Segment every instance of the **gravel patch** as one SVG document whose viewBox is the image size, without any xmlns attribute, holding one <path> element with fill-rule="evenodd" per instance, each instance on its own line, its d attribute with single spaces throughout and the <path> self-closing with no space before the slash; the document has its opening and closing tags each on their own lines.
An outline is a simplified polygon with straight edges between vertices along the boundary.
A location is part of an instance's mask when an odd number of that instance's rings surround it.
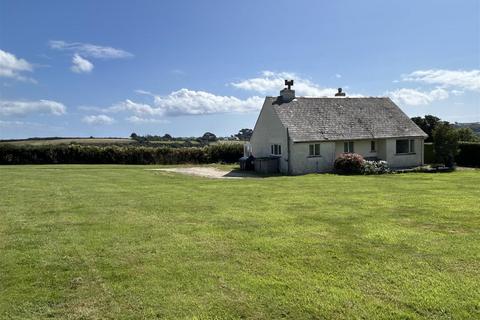
<svg viewBox="0 0 480 320">
<path fill-rule="evenodd" d="M 251 172 L 239 171 L 240 170 L 224 171 L 216 168 L 208 167 L 180 167 L 176 168 L 172 168 L 150 169 L 146 169 L 149 170 L 158 171 L 171 172 L 183 174 L 203 177 L 217 179 L 233 179 L 256 178 L 261 178 L 258 176 Z"/>
</svg>

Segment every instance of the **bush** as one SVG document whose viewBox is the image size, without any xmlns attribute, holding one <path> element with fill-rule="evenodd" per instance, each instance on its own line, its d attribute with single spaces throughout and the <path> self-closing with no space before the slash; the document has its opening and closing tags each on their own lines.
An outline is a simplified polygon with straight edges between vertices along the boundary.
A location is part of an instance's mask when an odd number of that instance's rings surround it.
<svg viewBox="0 0 480 320">
<path fill-rule="evenodd" d="M 45 145 L 41 146 L 0 144 L 0 164 L 173 164 L 194 163 L 198 164 L 219 162 L 232 163 L 237 161 L 243 155 L 243 146 L 240 144 L 229 144 L 225 143 L 201 148 L 196 147 L 178 148 L 161 147 L 109 146 L 56 145 Z"/>
<path fill-rule="evenodd" d="M 458 133 L 450 124 L 446 123 L 442 123 L 437 125 L 432 134 L 434 143 L 433 144 L 435 159 L 437 162 L 445 164 L 445 166 L 450 167 L 454 166 L 455 157 L 458 153 L 458 142 L 459 138 Z"/>
<path fill-rule="evenodd" d="M 343 153 L 334 161 L 334 169 L 336 173 L 341 174 L 358 174 L 362 173 L 362 171 L 364 160 L 362 156 L 358 154 L 354 153 Z"/>
<path fill-rule="evenodd" d="M 372 174 L 383 174 L 388 173 L 390 172 L 387 161 L 379 160 L 381 161 L 364 161 L 362 167 L 362 173 L 367 175 Z"/>
<path fill-rule="evenodd" d="M 480 142 L 459 142 L 459 152 L 455 159 L 458 165 L 463 166 L 480 167 Z"/>
</svg>

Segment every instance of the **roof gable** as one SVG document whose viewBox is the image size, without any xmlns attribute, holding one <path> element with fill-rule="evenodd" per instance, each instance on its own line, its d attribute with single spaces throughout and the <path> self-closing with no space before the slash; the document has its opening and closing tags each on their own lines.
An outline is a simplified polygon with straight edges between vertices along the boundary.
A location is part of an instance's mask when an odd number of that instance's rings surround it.
<svg viewBox="0 0 480 320">
<path fill-rule="evenodd" d="M 283 125 L 288 128 L 291 139 L 295 142 L 309 141 L 371 139 L 395 137 L 423 137 L 427 136 L 419 127 L 388 98 L 313 98 L 299 97 L 289 102 L 283 102 L 276 97 L 267 97 L 264 106 L 273 108 Z"/>
</svg>

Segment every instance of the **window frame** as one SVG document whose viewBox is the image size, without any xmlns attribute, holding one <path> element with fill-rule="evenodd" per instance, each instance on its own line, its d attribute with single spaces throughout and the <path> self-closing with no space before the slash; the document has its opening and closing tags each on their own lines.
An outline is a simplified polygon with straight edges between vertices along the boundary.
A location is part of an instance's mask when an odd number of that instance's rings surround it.
<svg viewBox="0 0 480 320">
<path fill-rule="evenodd" d="M 396 155 L 402 155 L 415 154 L 415 139 L 396 139 Z M 406 141 L 406 152 L 399 152 L 398 143 L 401 141 Z"/>
<path fill-rule="evenodd" d="M 370 152 L 372 153 L 376 153 L 377 151 L 377 145 L 375 140 L 371 140 L 370 147 Z"/>
<path fill-rule="evenodd" d="M 344 141 L 344 153 L 354 153 L 354 141 Z"/>
<path fill-rule="evenodd" d="M 321 148 L 320 143 L 311 143 L 313 144 L 309 144 L 309 153 L 308 157 L 321 157 Z"/>
<path fill-rule="evenodd" d="M 280 156 L 282 155 L 281 144 L 271 144 L 271 155 L 276 156 Z"/>
</svg>

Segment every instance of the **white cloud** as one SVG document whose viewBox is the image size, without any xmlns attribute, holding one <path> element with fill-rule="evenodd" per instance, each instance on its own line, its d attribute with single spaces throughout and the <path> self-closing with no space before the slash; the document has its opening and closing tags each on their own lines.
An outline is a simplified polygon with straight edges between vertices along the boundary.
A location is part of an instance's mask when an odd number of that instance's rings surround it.
<svg viewBox="0 0 480 320">
<path fill-rule="evenodd" d="M 8 52 L 4 51 L 0 49 L 0 77 L 12 78 L 17 80 L 28 81 L 35 81 L 32 79 L 24 76 L 22 73 L 27 72 L 33 72 L 33 66 L 28 62 L 26 60 L 17 58 L 16 56 Z"/>
<path fill-rule="evenodd" d="M 106 46 L 101 46 L 87 43 L 75 42 L 69 43 L 64 41 L 58 40 L 53 40 L 49 42 L 50 48 L 65 51 L 69 51 L 80 54 L 85 57 L 110 59 L 127 58 L 132 57 L 134 55 L 124 50 Z"/>
<path fill-rule="evenodd" d="M 154 96 L 151 92 L 140 89 L 136 89 L 138 90 L 135 90 L 135 93 L 144 95 L 153 96 Z"/>
<path fill-rule="evenodd" d="M 27 101 L 14 101 L 0 100 L 0 115 L 5 116 L 22 116 L 34 113 L 40 113 L 57 115 L 61 115 L 66 113 L 66 107 L 61 103 L 54 101 L 49 100 Z"/>
<path fill-rule="evenodd" d="M 480 91 L 480 70 L 455 70 L 433 69 L 428 70 L 418 70 L 406 75 L 402 75 L 402 80 L 431 84 L 443 87 L 454 87 L 466 90 L 476 91 Z"/>
<path fill-rule="evenodd" d="M 244 100 L 231 96 L 222 96 L 203 91 L 195 91 L 183 88 L 177 91 L 173 92 L 166 96 L 155 96 L 154 103 L 155 107 L 168 115 L 182 115 L 189 114 L 193 115 L 235 112 L 241 113 L 255 111 L 259 110 L 262 105 L 264 99 L 257 96 L 250 97 Z"/>
<path fill-rule="evenodd" d="M 82 120 L 83 122 L 88 124 L 91 125 L 109 125 L 115 122 L 116 121 L 112 118 L 106 115 L 100 114 L 102 115 L 91 115 L 85 116 Z"/>
<path fill-rule="evenodd" d="M 78 73 L 89 73 L 93 70 L 94 66 L 91 62 L 83 58 L 79 55 L 75 54 L 72 59 L 73 64 L 71 68 L 72 71 Z"/>
<path fill-rule="evenodd" d="M 402 88 L 394 91 L 387 92 L 387 95 L 391 97 L 394 101 L 401 105 L 406 105 L 415 106 L 426 105 L 431 103 L 435 101 L 447 99 L 449 96 L 449 92 L 441 88 L 437 88 L 430 91 L 423 92 L 415 89 L 406 88 Z"/>
<path fill-rule="evenodd" d="M 230 83 L 233 87 L 249 91 L 257 92 L 263 94 L 278 95 L 278 93 L 284 86 L 284 79 L 294 79 L 294 84 L 293 88 L 298 96 L 306 96 L 317 97 L 326 96 L 333 97 L 337 90 L 336 88 L 324 88 L 317 84 L 294 73 L 284 72 L 263 71 L 259 77 L 247 79 L 239 82 Z"/>
<path fill-rule="evenodd" d="M 144 118 L 136 116 L 132 116 L 125 119 L 127 120 L 127 121 L 138 124 L 144 123 L 146 124 L 150 123 L 152 124 L 165 123 L 169 123 L 169 121 L 164 119 L 148 118 Z"/>
<path fill-rule="evenodd" d="M 104 110 L 107 112 L 118 112 L 127 111 L 132 112 L 138 115 L 160 115 L 164 113 L 160 110 L 155 108 L 147 104 L 143 104 L 134 102 L 128 99 Z"/>
<path fill-rule="evenodd" d="M 335 77 L 339 79 L 340 78 L 342 78 L 342 75 L 340 74 L 335 74 Z"/>
<path fill-rule="evenodd" d="M 234 112 L 242 113 L 260 110 L 263 103 L 263 98 L 256 96 L 250 97 L 246 99 L 241 99 L 231 96 L 222 96 L 203 91 L 195 91 L 184 88 L 173 92 L 165 96 L 153 95 L 148 92 L 140 90 L 136 90 L 136 92 L 154 96 L 154 101 L 152 105 L 134 102 L 128 99 L 104 110 L 106 112 L 119 112 L 126 111 L 131 112 L 138 116 L 164 116 L 197 115 Z"/>
</svg>

